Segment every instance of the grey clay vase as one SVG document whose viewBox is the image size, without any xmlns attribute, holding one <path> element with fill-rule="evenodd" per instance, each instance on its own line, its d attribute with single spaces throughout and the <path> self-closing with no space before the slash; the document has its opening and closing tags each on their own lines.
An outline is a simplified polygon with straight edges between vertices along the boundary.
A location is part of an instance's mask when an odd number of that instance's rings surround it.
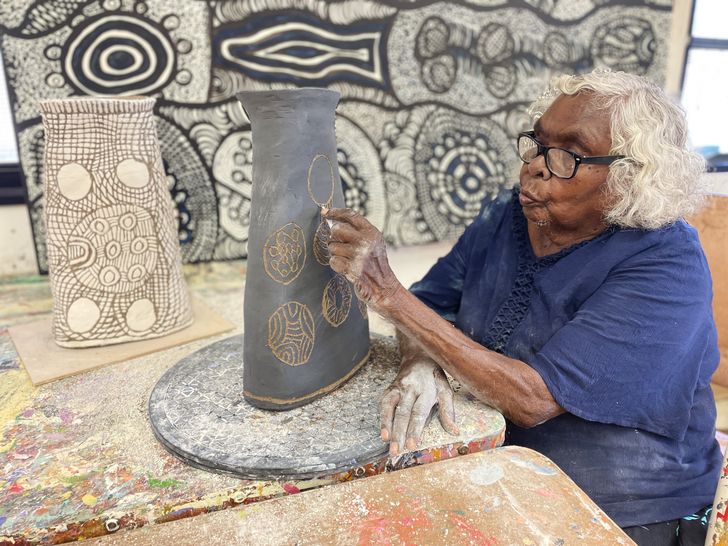
<svg viewBox="0 0 728 546">
<path fill-rule="evenodd" d="M 339 93 L 325 89 L 305 88 L 294 90 L 243 92 L 237 95 L 251 123 L 253 146 L 253 178 L 244 311 L 244 397 L 254 406 L 269 409 L 288 409 L 303 405 L 336 388 L 349 378 L 366 362 L 369 352 L 369 336 L 366 306 L 358 301 L 351 284 L 328 266 L 328 224 L 321 219 L 320 207 L 344 207 L 344 198 L 337 166 L 337 153 L 334 124 Z"/>
</svg>

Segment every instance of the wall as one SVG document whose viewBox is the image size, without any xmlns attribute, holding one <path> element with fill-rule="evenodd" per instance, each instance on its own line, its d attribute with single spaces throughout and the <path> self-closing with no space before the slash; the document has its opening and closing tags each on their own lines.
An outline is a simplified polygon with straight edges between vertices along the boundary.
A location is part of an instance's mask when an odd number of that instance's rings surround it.
<svg viewBox="0 0 728 546">
<path fill-rule="evenodd" d="M 32 233 L 27 208 L 22 205 L 5 205 L 0 207 L 0 232 L 2 236 L 0 243 L 0 277 L 22 275 L 32 275 L 38 272 Z"/>
<path fill-rule="evenodd" d="M 180 212 L 179 232 L 185 261 L 225 259 L 245 256 L 251 179 L 250 128 L 240 106 L 231 98 L 236 90 L 302 86 L 326 86 L 342 92 L 337 121 L 339 164 L 348 204 L 362 212 L 396 245 L 455 238 L 476 213 L 480 202 L 514 180 L 516 134 L 529 126 L 526 108 L 552 74 L 605 66 L 644 74 L 662 83 L 665 75 L 671 4 L 670 0 L 624 0 L 605 3 L 597 0 L 472 0 L 456 2 L 269 0 L 264 1 L 178 2 L 171 0 L 31 1 L 17 0 L 0 5 L 2 48 L 18 134 L 20 158 L 26 176 L 34 238 L 40 270 L 45 271 L 42 180 L 43 133 L 36 104 L 39 99 L 72 95 L 108 93 L 156 95 L 159 137 L 168 172 L 171 192 Z"/>
</svg>

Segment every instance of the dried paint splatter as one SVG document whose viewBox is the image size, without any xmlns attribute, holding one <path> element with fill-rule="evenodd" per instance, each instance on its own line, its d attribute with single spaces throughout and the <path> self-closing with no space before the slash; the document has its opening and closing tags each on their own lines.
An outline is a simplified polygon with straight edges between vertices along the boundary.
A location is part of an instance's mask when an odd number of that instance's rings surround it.
<svg viewBox="0 0 728 546">
<path fill-rule="evenodd" d="M 475 469 L 470 471 L 469 478 L 474 484 L 485 486 L 491 485 L 499 481 L 504 475 L 502 468 L 496 465 L 479 466 Z"/>
</svg>

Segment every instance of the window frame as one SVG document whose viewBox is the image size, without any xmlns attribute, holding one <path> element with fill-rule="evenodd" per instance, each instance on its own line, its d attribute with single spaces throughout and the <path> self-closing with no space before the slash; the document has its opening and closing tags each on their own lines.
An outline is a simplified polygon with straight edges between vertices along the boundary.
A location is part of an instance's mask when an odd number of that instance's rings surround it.
<svg viewBox="0 0 728 546">
<path fill-rule="evenodd" d="M 24 178 L 18 158 L 17 162 L 0 162 L 0 206 L 5 205 L 10 205 L 27 204 L 28 200 L 24 180 Z M 10 122 L 10 133 L 17 151 L 18 145 L 15 123 L 11 111 Z M 9 100 L 11 91 L 6 79 L 5 81 L 8 101 L 8 108 L 11 109 L 12 105 Z M 4 69 L 4 61 L 0 55 L 0 68 Z"/>
<path fill-rule="evenodd" d="M 19 163 L 0 163 L 0 206 L 5 205 L 27 204 L 27 196 L 21 169 Z"/>
<path fill-rule="evenodd" d="M 693 36 L 692 32 L 696 8 L 698 0 L 689 0 L 690 4 L 690 15 L 687 28 L 687 41 L 682 58 L 682 64 L 680 76 L 679 96 L 681 99 L 684 88 L 689 54 L 691 49 L 710 49 L 728 52 L 728 38 L 706 38 Z M 721 163 L 713 164 L 708 161 L 707 172 L 728 172 L 728 166 Z M 723 157 L 727 154 L 717 154 Z"/>
</svg>

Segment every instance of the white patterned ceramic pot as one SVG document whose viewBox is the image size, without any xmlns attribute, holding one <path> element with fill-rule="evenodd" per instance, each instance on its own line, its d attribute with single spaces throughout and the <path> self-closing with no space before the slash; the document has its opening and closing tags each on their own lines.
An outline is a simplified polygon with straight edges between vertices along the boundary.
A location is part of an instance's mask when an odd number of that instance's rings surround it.
<svg viewBox="0 0 728 546">
<path fill-rule="evenodd" d="M 190 325 L 193 319 L 189 298 L 182 273 L 177 224 L 160 153 L 153 112 L 154 99 L 142 97 L 123 98 L 73 98 L 40 102 L 45 135 L 44 184 L 44 217 L 46 225 L 49 271 L 53 300 L 53 338 L 62 347 L 83 347 L 107 345 L 162 336 Z"/>
<path fill-rule="evenodd" d="M 253 146 L 253 178 L 244 311 L 244 396 L 251 404 L 267 409 L 287 409 L 302 405 L 336 388 L 349 378 L 366 362 L 369 352 L 369 336 L 366 306 L 359 302 L 350 283 L 331 269 L 328 262 L 328 225 L 321 217 L 321 207 L 344 207 L 344 197 L 338 169 L 334 119 L 339 93 L 330 90 L 305 88 L 296 90 L 245 92 L 237 95 L 251 122 Z"/>
</svg>

